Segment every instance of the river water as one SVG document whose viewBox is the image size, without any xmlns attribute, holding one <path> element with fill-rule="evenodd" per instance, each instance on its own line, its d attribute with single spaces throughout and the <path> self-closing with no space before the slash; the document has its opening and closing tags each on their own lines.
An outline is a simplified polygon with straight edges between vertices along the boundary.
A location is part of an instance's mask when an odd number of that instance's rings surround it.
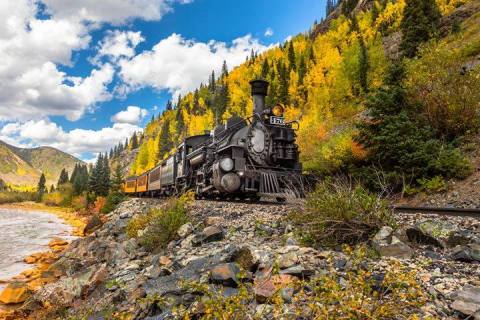
<svg viewBox="0 0 480 320">
<path fill-rule="evenodd" d="M 7 280 L 12 277 L 27 269 L 32 268 L 32 266 L 24 263 L 23 258 L 33 253 L 44 251 L 48 251 L 48 243 L 52 238 L 57 237 L 69 240 L 73 238 L 70 235 L 72 231 L 72 227 L 64 223 L 61 219 L 50 213 L 43 212 L 25 211 L 14 209 L 6 209 L 0 208 L 0 280 Z M 5 285 L 0 284 L 0 291 Z"/>
</svg>

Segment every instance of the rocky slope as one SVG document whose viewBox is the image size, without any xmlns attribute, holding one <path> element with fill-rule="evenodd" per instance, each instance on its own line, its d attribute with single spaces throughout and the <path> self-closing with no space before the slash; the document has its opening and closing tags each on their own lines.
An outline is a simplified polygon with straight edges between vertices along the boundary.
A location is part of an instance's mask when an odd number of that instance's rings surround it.
<svg viewBox="0 0 480 320">
<path fill-rule="evenodd" d="M 199 201 L 190 206 L 191 223 L 181 226 L 176 241 L 171 242 L 167 249 L 152 253 L 145 251 L 135 240 L 127 237 L 125 230 L 130 219 L 152 207 L 164 205 L 161 200 L 143 199 L 130 199 L 110 214 L 108 222 L 85 238 L 74 240 L 51 269 L 63 275 L 59 281 L 47 285 L 28 300 L 21 309 L 24 317 L 53 319 L 77 315 L 89 315 L 95 319 L 105 315 L 107 311 L 118 316 L 122 314 L 134 319 L 172 319 L 172 309 L 176 304 L 199 308 L 194 302 L 198 296 L 184 287 L 185 280 L 207 284 L 214 290 L 220 290 L 224 296 L 238 293 L 238 273 L 241 268 L 247 271 L 247 276 L 254 284 L 254 299 L 246 308 L 261 318 L 272 318 L 267 300 L 280 288 L 287 312 L 296 293 L 288 288 L 288 283 L 297 278 L 313 278 L 328 271 L 327 264 L 331 263 L 335 268 L 329 271 L 341 274 L 353 266 L 348 256 L 339 251 L 316 249 L 300 246 L 295 239 L 294 231 L 284 218 L 290 210 L 301 208 L 302 203 L 284 204 L 252 204 Z M 380 277 L 399 261 L 406 269 L 416 271 L 416 278 L 429 301 L 417 311 L 423 317 L 429 315 L 440 318 L 452 319 L 471 313 L 475 319 L 480 319 L 480 267 L 480 224 L 478 220 L 466 218 L 442 218 L 431 216 L 397 215 L 400 228 L 394 232 L 386 226 L 377 234 L 372 244 L 383 256 L 366 258 L 364 263 Z"/>
<path fill-rule="evenodd" d="M 82 161 L 69 154 L 63 152 L 57 149 L 49 147 L 27 148 L 18 148 L 0 141 L 0 178 L 9 184 L 34 186 L 38 182 L 41 172 L 45 174 L 47 181 L 47 187 L 51 184 L 56 184 L 61 171 L 64 168 L 71 173 L 76 163 L 84 163 Z"/>
</svg>

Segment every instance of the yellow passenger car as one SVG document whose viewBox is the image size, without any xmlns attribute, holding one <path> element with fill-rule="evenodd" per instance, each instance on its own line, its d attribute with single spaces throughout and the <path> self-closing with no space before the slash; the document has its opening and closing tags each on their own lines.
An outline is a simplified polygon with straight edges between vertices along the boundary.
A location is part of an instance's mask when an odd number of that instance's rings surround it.
<svg viewBox="0 0 480 320">
<path fill-rule="evenodd" d="M 132 178 L 127 179 L 124 184 L 124 192 L 127 193 L 135 193 L 136 191 L 136 186 L 137 182 L 136 181 L 136 177 L 132 177 Z"/>
</svg>

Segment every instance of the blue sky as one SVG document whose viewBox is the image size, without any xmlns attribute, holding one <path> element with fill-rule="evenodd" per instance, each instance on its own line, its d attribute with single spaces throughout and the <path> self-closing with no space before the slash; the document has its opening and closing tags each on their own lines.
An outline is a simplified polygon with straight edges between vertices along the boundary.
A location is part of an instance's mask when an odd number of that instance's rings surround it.
<svg viewBox="0 0 480 320">
<path fill-rule="evenodd" d="M 105 0 L 100 3 L 93 0 L 77 0 L 73 6 L 61 0 L 44 0 L 38 5 L 25 0 L 3 0 L 0 6 L 0 28 L 8 31 L 0 34 L 0 41 L 4 39 L 6 45 L 0 48 L 0 59 L 7 62 L 5 70 L 0 69 L 0 139 L 19 146 L 50 145 L 74 154 L 86 160 L 142 127 L 154 115 L 162 110 L 167 100 L 174 95 L 187 92 L 206 79 L 212 68 L 218 69 L 225 58 L 230 67 L 243 61 L 250 50 L 262 51 L 273 45 L 283 42 L 288 37 L 308 30 L 315 20 L 320 20 L 324 15 L 325 2 L 310 0 L 285 1 L 153 0 Z"/>
</svg>

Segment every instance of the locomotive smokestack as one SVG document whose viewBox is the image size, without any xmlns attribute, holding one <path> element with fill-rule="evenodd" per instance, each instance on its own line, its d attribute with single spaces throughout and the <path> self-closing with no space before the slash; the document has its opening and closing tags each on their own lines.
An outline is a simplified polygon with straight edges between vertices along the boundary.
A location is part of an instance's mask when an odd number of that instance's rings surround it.
<svg viewBox="0 0 480 320">
<path fill-rule="evenodd" d="M 250 81 L 252 96 L 253 96 L 254 112 L 256 114 L 262 114 L 265 108 L 265 98 L 267 94 L 269 82 L 262 80 L 252 80 L 254 81 Z"/>
</svg>

